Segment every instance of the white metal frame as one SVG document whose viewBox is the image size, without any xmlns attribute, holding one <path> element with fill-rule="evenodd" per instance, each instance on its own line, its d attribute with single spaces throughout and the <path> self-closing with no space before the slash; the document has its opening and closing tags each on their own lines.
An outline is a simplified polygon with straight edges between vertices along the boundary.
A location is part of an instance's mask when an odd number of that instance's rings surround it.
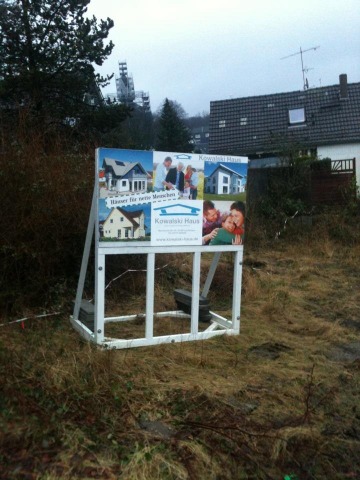
<svg viewBox="0 0 360 480">
<path fill-rule="evenodd" d="M 235 335 L 240 333 L 240 315 L 242 270 L 243 246 L 180 246 L 156 247 L 148 245 L 121 244 L 100 242 L 97 229 L 95 229 L 97 201 L 96 189 L 93 197 L 78 285 L 73 314 L 70 318 L 72 325 L 85 339 L 105 348 L 119 349 L 189 341 L 205 339 L 224 334 Z M 146 291 L 146 313 L 105 318 L 105 263 L 106 255 L 123 255 L 126 254 L 147 254 Z M 179 310 L 154 313 L 155 263 L 155 255 L 161 253 L 189 253 L 193 253 L 192 290 L 191 316 Z M 232 312 L 231 319 L 227 319 L 212 311 L 212 318 L 208 327 L 203 331 L 199 331 L 199 308 L 201 253 L 213 252 L 214 256 L 201 294 L 207 297 L 221 255 L 225 251 L 234 253 Z M 79 320 L 79 316 L 94 229 L 95 233 L 95 300 L 94 333 Z M 142 316 L 145 320 L 145 337 L 130 339 L 109 338 L 105 336 L 105 324 L 112 322 L 121 322 L 133 320 Z M 174 334 L 162 336 L 154 336 L 154 318 L 165 318 L 163 317 L 190 318 L 190 333 Z"/>
</svg>

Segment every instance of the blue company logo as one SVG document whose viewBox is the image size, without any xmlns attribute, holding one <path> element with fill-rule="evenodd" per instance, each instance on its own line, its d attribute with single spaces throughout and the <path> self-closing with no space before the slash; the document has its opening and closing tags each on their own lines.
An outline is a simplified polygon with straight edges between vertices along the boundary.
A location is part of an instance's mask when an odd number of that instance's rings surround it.
<svg viewBox="0 0 360 480">
<path fill-rule="evenodd" d="M 180 204 L 175 204 L 173 205 L 163 206 L 155 208 L 153 209 L 156 210 L 160 210 L 160 216 L 199 216 L 201 209 L 191 206 Z"/>
<path fill-rule="evenodd" d="M 193 157 L 191 155 L 183 154 L 178 154 L 180 155 L 175 155 L 175 158 L 178 160 L 189 160 Z"/>
</svg>

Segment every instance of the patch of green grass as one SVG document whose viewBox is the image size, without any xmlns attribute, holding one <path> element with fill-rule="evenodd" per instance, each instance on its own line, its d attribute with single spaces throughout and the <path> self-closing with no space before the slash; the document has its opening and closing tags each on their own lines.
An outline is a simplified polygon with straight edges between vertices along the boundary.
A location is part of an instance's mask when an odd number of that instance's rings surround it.
<svg viewBox="0 0 360 480">
<path fill-rule="evenodd" d="M 205 193 L 204 198 L 205 196 L 205 200 L 218 201 L 241 201 L 245 202 L 246 200 L 246 192 L 242 192 L 244 193 L 234 194 L 213 194 Z"/>
</svg>

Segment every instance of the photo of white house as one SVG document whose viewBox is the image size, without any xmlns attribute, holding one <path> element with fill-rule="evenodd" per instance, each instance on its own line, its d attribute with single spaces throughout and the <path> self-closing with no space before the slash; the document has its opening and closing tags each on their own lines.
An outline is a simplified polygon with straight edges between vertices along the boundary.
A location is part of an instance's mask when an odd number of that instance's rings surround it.
<svg viewBox="0 0 360 480">
<path fill-rule="evenodd" d="M 216 165 L 208 175 L 206 175 L 204 189 L 205 193 L 214 194 L 236 194 L 240 193 L 245 192 L 246 176 L 236 171 L 232 168 L 232 164 L 227 164 L 221 163 Z"/>
<path fill-rule="evenodd" d="M 145 225 L 145 215 L 144 210 L 128 211 L 122 208 L 118 207 L 116 208 L 112 208 L 105 220 L 99 222 L 100 236 L 100 240 L 103 239 L 109 238 L 120 240 L 141 239 L 145 237 L 146 226 Z"/>
<path fill-rule="evenodd" d="M 149 175 L 140 162 L 129 162 L 108 158 L 104 158 L 101 169 L 99 173 L 105 180 L 105 185 L 108 192 L 118 194 L 141 193 L 145 193 L 147 190 L 147 184 Z"/>
</svg>

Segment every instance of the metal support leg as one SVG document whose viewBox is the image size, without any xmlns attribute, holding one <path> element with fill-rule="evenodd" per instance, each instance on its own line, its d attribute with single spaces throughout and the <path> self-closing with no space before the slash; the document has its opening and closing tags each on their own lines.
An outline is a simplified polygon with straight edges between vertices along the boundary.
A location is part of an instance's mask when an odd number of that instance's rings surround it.
<svg viewBox="0 0 360 480">
<path fill-rule="evenodd" d="M 91 247 L 92 239 L 94 231 L 95 223 L 96 194 L 95 188 L 94 188 L 91 207 L 89 218 L 85 243 L 82 260 L 77 290 L 74 308 L 73 315 L 74 319 L 78 320 L 79 316 L 80 307 L 83 294 L 84 287 L 88 265 Z"/>
<path fill-rule="evenodd" d="M 96 343 L 102 343 L 104 340 L 104 326 L 105 304 L 105 254 L 96 254 L 95 277 L 95 319 L 94 323 L 95 327 L 94 331 Z"/>
<path fill-rule="evenodd" d="M 208 295 L 213 278 L 218 264 L 220 259 L 221 253 L 222 252 L 216 252 L 214 255 L 205 283 L 203 289 L 202 294 L 205 298 Z"/>
<path fill-rule="evenodd" d="M 200 277 L 201 255 L 200 251 L 193 254 L 193 268 L 192 291 L 191 316 L 191 334 L 195 335 L 198 333 L 199 311 L 199 306 L 200 284 Z"/>
<path fill-rule="evenodd" d="M 145 335 L 147 339 L 153 339 L 153 329 L 154 307 L 154 288 L 155 266 L 155 254 L 147 254 L 147 266 L 146 289 L 146 328 Z"/>
<path fill-rule="evenodd" d="M 233 255 L 235 256 L 234 261 L 234 267 L 233 288 L 232 311 L 232 324 L 236 334 L 240 332 L 240 314 L 241 296 L 242 274 L 242 252 L 238 251 Z"/>
</svg>

